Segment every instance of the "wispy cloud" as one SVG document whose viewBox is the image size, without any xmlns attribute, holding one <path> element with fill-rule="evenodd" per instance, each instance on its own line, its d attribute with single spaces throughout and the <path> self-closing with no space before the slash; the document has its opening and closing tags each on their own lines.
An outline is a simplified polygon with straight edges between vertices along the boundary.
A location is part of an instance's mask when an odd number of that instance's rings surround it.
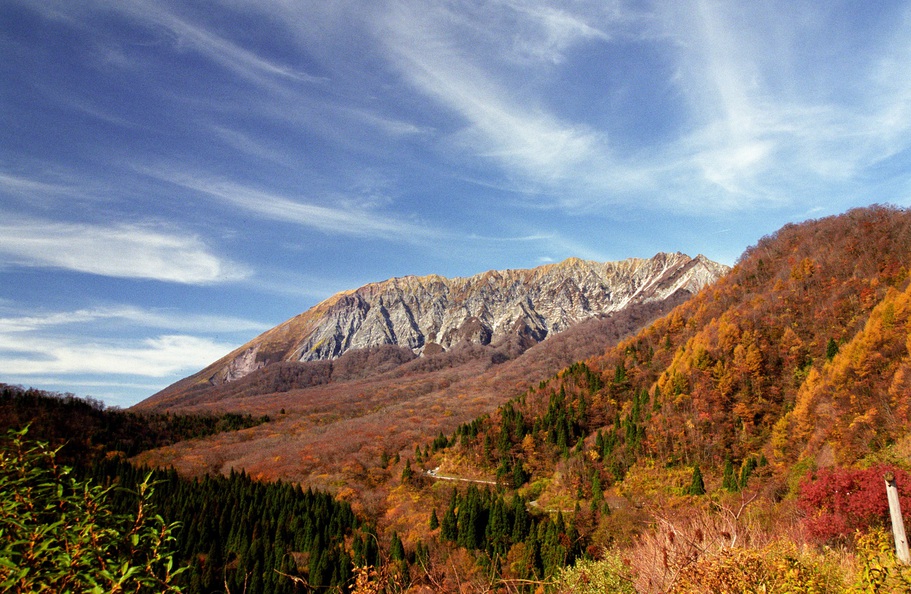
<svg viewBox="0 0 911 594">
<path fill-rule="evenodd" d="M 0 195 L 9 199 L 16 199 L 32 207 L 45 207 L 49 204 L 78 201 L 95 204 L 102 200 L 98 196 L 106 193 L 107 186 L 104 182 L 76 174 L 72 169 L 50 162 L 39 161 L 31 163 L 26 167 L 29 171 L 25 173 L 13 173 L 9 171 L 0 171 Z M 40 174 L 32 173 L 40 170 Z"/>
<path fill-rule="evenodd" d="M 208 333 L 229 332 L 255 332 L 269 329 L 270 324 L 230 316 L 200 315 L 165 309 L 150 309 L 127 305 L 115 305 L 60 312 L 44 312 L 25 314 L 0 316 L 0 333 L 22 333 L 48 330 L 59 327 L 90 323 L 96 325 L 101 322 L 125 323 L 135 327 L 155 328 L 186 332 L 204 332 Z"/>
<path fill-rule="evenodd" d="M 90 342 L 62 337 L 24 341 L 14 334 L 10 335 L 0 334 L 0 375 L 8 377 L 55 374 L 110 374 L 155 377 L 165 377 L 203 367 L 227 353 L 234 347 L 205 338 L 183 335 L 164 335 L 145 339 L 137 344 L 126 344 L 122 341 Z"/>
<path fill-rule="evenodd" d="M 5 222 L 0 223 L 0 266 L 47 267 L 120 278 L 148 279 L 187 284 L 209 284 L 240 280 L 249 274 L 243 266 L 218 257 L 197 237 L 187 236 L 176 231 L 163 231 L 149 225 L 68 223 L 7 216 Z"/>
<path fill-rule="evenodd" d="M 0 172 L 0 191 L 11 194 L 17 194 L 34 195 L 35 193 L 46 194 L 56 194 L 71 193 L 71 188 L 64 185 L 37 180 L 26 177 L 18 176 L 7 173 Z"/>
<path fill-rule="evenodd" d="M 911 88 L 903 71 L 911 56 L 911 35 L 907 17 L 890 31 L 877 31 L 881 35 L 871 44 L 884 46 L 886 51 L 865 53 L 871 42 L 865 39 L 822 40 L 832 34 L 827 5 L 790 6 L 788 11 L 775 6 L 698 1 L 662 5 L 656 14 L 663 36 L 671 42 L 677 67 L 675 83 L 687 103 L 689 132 L 659 154 L 665 170 L 662 185 L 672 188 L 676 178 L 692 190 L 702 184 L 713 197 L 712 206 L 734 208 L 797 202 L 803 192 L 817 193 L 823 188 L 853 181 L 884 157 L 911 147 L 907 132 L 911 127 Z M 833 56 L 851 54 L 851 60 L 809 58 L 806 52 L 818 41 L 828 47 Z M 673 193 L 697 209 L 699 202 L 686 199 L 682 191 Z"/>
<path fill-rule="evenodd" d="M 543 181 L 563 179 L 580 164 L 597 158 L 604 149 L 601 134 L 583 124 L 564 122 L 541 107 L 532 105 L 520 99 L 520 94 L 499 83 L 497 77 L 472 58 L 471 52 L 459 39 L 459 33 L 451 23 L 459 21 L 444 9 L 397 5 L 390 11 L 386 24 L 390 33 L 386 37 L 390 58 L 413 85 L 462 117 L 468 125 L 457 138 L 481 157 L 490 158 L 523 175 Z M 561 47 L 569 43 L 567 36 L 587 37 L 591 34 L 580 25 L 569 29 L 564 24 L 561 29 Z M 555 41 L 551 40 L 541 52 L 553 54 Z"/>
<path fill-rule="evenodd" d="M 333 201 L 344 205 L 340 207 L 317 204 L 300 199 L 292 199 L 279 194 L 262 190 L 227 180 L 154 170 L 145 170 L 149 175 L 222 201 L 267 220 L 280 221 L 310 228 L 329 233 L 336 233 L 352 236 L 379 238 L 399 242 L 409 242 L 433 236 L 433 230 L 427 227 L 394 218 L 357 205 L 356 197 L 333 197 Z"/>
<path fill-rule="evenodd" d="M 209 128 L 215 137 L 221 139 L 224 143 L 245 155 L 286 166 L 292 166 L 292 159 L 288 154 L 261 141 L 242 131 L 219 125 L 213 125 Z"/>
<path fill-rule="evenodd" d="M 516 36 L 513 44 L 519 54 L 528 56 L 536 61 L 559 63 L 564 61 L 566 50 L 582 41 L 593 39 L 609 40 L 611 36 L 599 27 L 588 22 L 580 16 L 553 6 L 552 4 L 529 1 L 506 3 L 524 22 L 524 26 L 519 29 L 522 34 Z"/>
<path fill-rule="evenodd" d="M 684 3 L 655 3 L 651 13 L 615 7 L 598 11 L 581 3 L 566 8 L 529 0 L 459 8 L 441 2 L 429 8 L 397 3 L 382 22 L 390 34 L 383 36 L 390 60 L 416 89 L 461 118 L 465 126 L 451 137 L 461 150 L 500 165 L 514 178 L 515 188 L 564 207 L 614 204 L 677 210 L 739 210 L 795 204 L 823 187 L 837 187 L 848 193 L 866 169 L 911 147 L 911 86 L 903 72 L 911 56 L 910 10 L 879 35 L 871 52 L 860 38 L 830 44 L 829 9 L 821 5 L 781 6 L 695 0 Z M 619 47 L 633 39 L 667 58 L 673 77 L 668 79 L 675 135 L 655 146 L 639 145 L 629 154 L 620 154 L 602 128 L 563 116 L 536 97 L 534 89 L 554 84 L 548 65 L 561 64 L 570 48 L 595 42 Z M 819 43 L 853 62 L 850 73 L 838 72 L 820 56 L 806 54 Z M 518 83 L 507 61 L 525 62 L 523 71 L 534 83 Z"/>
<path fill-rule="evenodd" d="M 178 49 L 189 48 L 222 67 L 245 79 L 259 84 L 272 85 L 275 79 L 311 83 L 323 81 L 321 77 L 314 76 L 290 66 L 265 57 L 215 33 L 183 16 L 169 10 L 162 2 L 148 2 L 144 0 L 130 0 L 112 3 L 108 7 L 127 14 L 135 20 L 148 23 L 162 28 L 171 34 L 174 44 Z"/>
<path fill-rule="evenodd" d="M 183 375 L 196 371 L 234 349 L 238 345 L 219 340 L 218 336 L 238 336 L 240 342 L 272 325 L 233 316 L 197 314 L 162 308 L 146 308 L 125 304 L 115 304 L 65 311 L 24 311 L 20 305 L 0 303 L 0 380 L 20 382 L 68 391 L 78 387 L 107 389 L 105 400 L 125 404 L 152 393 Z M 141 378 L 160 380 L 144 382 Z M 124 393 L 135 394 L 126 399 Z"/>
</svg>

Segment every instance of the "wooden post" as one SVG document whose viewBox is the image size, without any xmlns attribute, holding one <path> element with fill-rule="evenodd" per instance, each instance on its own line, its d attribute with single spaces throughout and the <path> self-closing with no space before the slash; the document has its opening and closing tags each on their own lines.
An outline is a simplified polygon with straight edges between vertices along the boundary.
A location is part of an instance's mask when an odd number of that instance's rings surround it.
<svg viewBox="0 0 911 594">
<path fill-rule="evenodd" d="M 900 562 L 906 565 L 911 565 L 911 554 L 909 554 L 909 548 L 902 517 L 897 486 L 893 472 L 887 472 L 884 476 L 885 480 L 891 520 L 897 556 Z"/>
</svg>

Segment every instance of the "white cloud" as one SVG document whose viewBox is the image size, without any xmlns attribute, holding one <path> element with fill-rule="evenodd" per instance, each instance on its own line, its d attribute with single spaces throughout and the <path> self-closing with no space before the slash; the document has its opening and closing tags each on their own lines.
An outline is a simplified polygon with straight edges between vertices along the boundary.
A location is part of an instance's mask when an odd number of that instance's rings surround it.
<svg viewBox="0 0 911 594">
<path fill-rule="evenodd" d="M 239 265 L 219 258 L 197 237 L 156 230 L 148 226 L 131 224 L 105 225 L 81 223 L 64 223 L 31 219 L 15 220 L 8 216 L 6 222 L 0 223 L 0 264 L 30 267 L 48 267 L 113 277 L 147 279 L 188 284 L 208 284 L 239 280 L 249 274 Z"/>
<path fill-rule="evenodd" d="M 50 183 L 0 172 L 0 188 L 5 193 L 31 195 L 35 193 L 44 194 L 55 194 L 70 193 L 72 188 L 60 184 Z"/>
<path fill-rule="evenodd" d="M 272 162 L 289 167 L 293 165 L 293 159 L 286 154 L 277 149 L 273 148 L 243 132 L 222 126 L 217 125 L 213 125 L 209 128 L 214 135 L 222 140 L 225 144 L 246 155 Z"/>
<path fill-rule="evenodd" d="M 155 377 L 164 377 L 201 368 L 231 351 L 235 347 L 205 338 L 183 335 L 165 335 L 145 339 L 137 344 L 125 344 L 121 342 L 86 342 L 61 337 L 44 339 L 36 338 L 25 341 L 15 334 L 0 335 L 0 375 L 6 376 L 19 376 L 57 374 L 110 374 Z"/>
<path fill-rule="evenodd" d="M 825 5 L 789 4 L 786 10 L 777 5 L 695 1 L 686 3 L 658 4 L 657 21 L 673 49 L 678 71 L 674 83 L 687 103 L 689 133 L 660 153 L 666 165 L 661 185 L 678 188 L 670 194 L 699 209 L 699 200 L 691 190 L 705 187 L 699 198 L 712 194 L 711 207 L 741 208 L 759 205 L 797 203 L 826 189 L 840 186 L 845 192 L 874 164 L 911 146 L 911 87 L 904 73 L 911 54 L 911 36 L 907 13 L 903 22 L 874 40 L 845 38 L 830 39 L 833 19 L 850 18 L 830 11 Z M 820 47 L 827 48 L 823 58 Z"/>
<path fill-rule="evenodd" d="M 174 44 L 178 49 L 189 48 L 222 67 L 233 72 L 243 78 L 261 85 L 272 86 L 276 79 L 281 80 L 312 83 L 324 80 L 262 56 L 231 41 L 169 10 L 160 2 L 147 2 L 143 0 L 122 0 L 108 5 L 109 8 L 122 12 L 139 21 L 163 28 L 171 34 Z"/>
<path fill-rule="evenodd" d="M 316 229 L 325 232 L 364 237 L 374 237 L 394 241 L 409 242 L 434 235 L 432 229 L 383 215 L 369 209 L 360 208 L 352 204 L 347 204 L 343 207 L 326 206 L 290 198 L 222 179 L 201 177 L 150 170 L 145 170 L 149 175 L 220 200 L 265 219 L 286 222 Z M 344 204 L 349 198 L 336 198 Z M 370 199 L 375 203 L 375 196 Z"/>
<path fill-rule="evenodd" d="M 564 59 L 564 54 L 567 49 L 580 42 L 595 39 L 607 40 L 611 37 L 604 31 L 576 15 L 555 7 L 549 3 L 544 4 L 532 1 L 519 1 L 508 5 L 527 21 L 527 28 L 523 28 L 523 35 L 517 35 L 514 44 L 520 55 L 527 55 L 538 60 L 554 63 L 561 63 Z"/>
<path fill-rule="evenodd" d="M 13 304 L 0 304 L 0 381 L 20 383 L 56 390 L 70 391 L 77 387 L 88 388 L 111 404 L 128 405 L 189 373 L 195 372 L 228 353 L 238 346 L 210 337 L 214 335 L 232 336 L 263 331 L 271 325 L 236 317 L 185 313 L 169 309 L 145 308 L 123 304 L 54 312 L 24 312 Z M 159 334 L 149 329 L 173 331 Z"/>
<path fill-rule="evenodd" d="M 187 332 L 204 332 L 208 333 L 229 332 L 257 332 L 266 330 L 273 325 L 236 317 L 192 314 L 171 310 L 141 308 L 129 305 L 116 305 L 63 312 L 41 313 L 26 315 L 16 315 L 0 317 L 0 333 L 20 333 L 40 331 L 52 328 L 82 324 L 96 325 L 103 322 L 125 323 L 135 327 L 157 328 Z"/>
<path fill-rule="evenodd" d="M 476 61 L 476 56 L 458 39 L 459 31 L 452 27 L 453 17 L 445 10 L 438 11 L 422 6 L 410 10 L 401 4 L 390 10 L 386 24 L 389 33 L 384 38 L 388 44 L 390 58 L 413 85 L 462 117 L 469 125 L 458 137 L 477 155 L 490 158 L 525 176 L 547 182 L 564 179 L 581 164 L 603 158 L 603 140 L 597 132 L 584 125 L 564 122 L 541 108 L 526 104 L 519 95 L 499 83 L 497 77 Z M 563 25 L 563 35 L 569 35 L 569 30 Z M 564 38 L 559 45 L 564 46 L 569 42 Z M 546 18 L 555 19 L 551 13 Z"/>
</svg>

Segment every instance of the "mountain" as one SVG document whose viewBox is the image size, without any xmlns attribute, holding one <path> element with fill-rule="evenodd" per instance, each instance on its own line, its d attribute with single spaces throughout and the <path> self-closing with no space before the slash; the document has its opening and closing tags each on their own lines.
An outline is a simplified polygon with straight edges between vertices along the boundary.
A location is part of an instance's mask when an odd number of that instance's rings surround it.
<svg viewBox="0 0 911 594">
<path fill-rule="evenodd" d="M 481 441 L 502 444 L 499 465 L 519 459 L 534 474 L 548 476 L 573 445 L 579 444 L 579 481 L 597 474 L 602 485 L 624 481 L 628 471 L 649 467 L 656 485 L 688 474 L 697 463 L 710 481 L 721 482 L 723 466 L 748 467 L 762 459 L 768 488 L 781 496 L 796 488 L 807 469 L 907 458 L 911 440 L 911 210 L 876 205 L 827 218 L 787 226 L 748 249 L 730 273 L 642 331 L 597 356 L 569 368 L 514 399 L 472 428 L 475 439 L 458 457 L 480 459 Z"/>
<path fill-rule="evenodd" d="M 693 294 L 725 273 L 728 268 L 702 257 L 660 253 L 652 258 L 602 263 L 575 259 L 527 270 L 490 271 L 467 278 L 448 279 L 437 275 L 395 278 L 338 294 L 259 336 L 198 373 L 172 385 L 139 405 L 139 409 L 179 403 L 189 394 L 229 384 L 274 364 L 338 360 L 351 351 L 372 351 L 379 370 L 403 363 L 416 355 L 436 355 L 467 343 L 497 347 L 501 358 L 513 358 L 527 348 L 585 320 L 618 312 L 635 305 L 664 301 L 678 292 Z M 311 375 L 324 376 L 327 366 L 310 366 Z M 363 369 L 367 357 L 360 357 L 359 366 Z"/>
<path fill-rule="evenodd" d="M 911 575 L 892 556 L 882 477 L 892 472 L 905 511 L 911 506 L 911 355 L 911 210 L 875 206 L 785 227 L 749 248 L 727 274 L 694 295 L 678 289 L 663 300 L 627 304 L 626 309 L 588 318 L 525 348 L 510 332 L 483 343 L 463 340 L 418 357 L 410 347 L 390 344 L 349 350 L 332 360 L 272 362 L 240 378 L 186 391 L 176 400 L 157 400 L 157 406 L 271 412 L 270 423 L 144 452 L 134 462 L 170 466 L 187 475 L 222 474 L 256 480 L 278 479 L 327 490 L 358 514 L 376 521 L 377 543 L 389 542 L 390 558 L 399 560 L 413 584 L 428 591 L 486 591 L 565 578 L 559 567 L 588 555 L 573 568 L 580 580 L 558 591 L 704 592 L 713 589 L 796 591 L 908 591 Z M 312 563 L 308 576 L 322 575 Z M 603 586 L 609 576 L 618 587 Z"/>
</svg>

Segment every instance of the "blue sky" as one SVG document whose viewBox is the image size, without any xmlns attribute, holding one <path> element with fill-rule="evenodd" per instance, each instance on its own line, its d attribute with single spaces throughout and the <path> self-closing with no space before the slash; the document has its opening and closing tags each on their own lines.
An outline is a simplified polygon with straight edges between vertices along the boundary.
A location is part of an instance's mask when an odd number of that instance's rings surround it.
<svg viewBox="0 0 911 594">
<path fill-rule="evenodd" d="M 361 2 L 101 0 L 0 2 L 0 381 L 98 397 L 112 405 L 127 406 L 196 371 L 261 332 L 340 290 L 407 274 L 471 275 L 488 269 L 527 268 L 573 256 L 605 261 L 675 250 L 733 264 L 744 249 L 781 226 L 873 203 L 911 204 L 911 7 L 905 2 L 717 2 L 377 1 Z"/>
</svg>

